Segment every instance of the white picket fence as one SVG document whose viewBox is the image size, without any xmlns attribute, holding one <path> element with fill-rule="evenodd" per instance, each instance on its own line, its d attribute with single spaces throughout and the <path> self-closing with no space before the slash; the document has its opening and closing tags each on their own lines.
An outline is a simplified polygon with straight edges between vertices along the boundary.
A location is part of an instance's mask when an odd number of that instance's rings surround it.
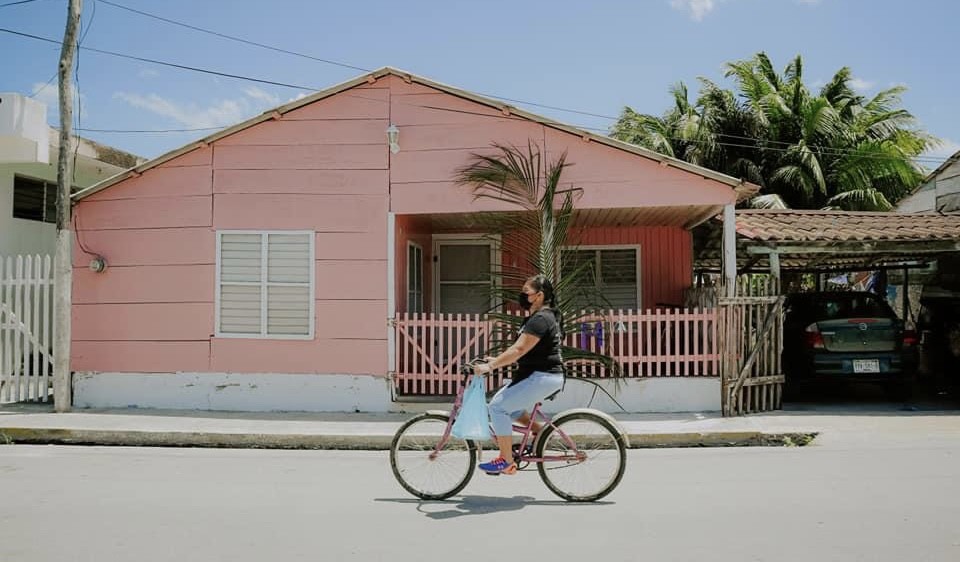
<svg viewBox="0 0 960 562">
<path fill-rule="evenodd" d="M 0 403 L 50 400 L 50 387 L 53 375 L 53 359 L 51 348 L 53 337 L 53 276 L 51 255 L 16 256 L 0 257 Z"/>
</svg>

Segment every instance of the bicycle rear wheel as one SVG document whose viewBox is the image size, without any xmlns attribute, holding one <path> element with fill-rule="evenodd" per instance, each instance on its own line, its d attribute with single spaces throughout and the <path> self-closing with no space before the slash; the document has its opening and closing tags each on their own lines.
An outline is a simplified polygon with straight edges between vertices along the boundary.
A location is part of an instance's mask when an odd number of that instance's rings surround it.
<svg viewBox="0 0 960 562">
<path fill-rule="evenodd" d="M 536 445 L 536 457 L 547 459 L 538 464 L 538 471 L 545 485 L 554 493 L 567 501 L 578 502 L 596 501 L 610 493 L 622 479 L 626 465 L 626 441 L 621 432 L 606 418 L 594 413 L 581 411 L 558 415 L 542 432 Z"/>
<path fill-rule="evenodd" d="M 415 496 L 427 500 L 437 500 L 449 498 L 462 490 L 472 478 L 476 461 L 476 445 L 473 441 L 458 439 L 451 436 L 441 449 L 435 449 L 444 434 L 450 417 L 445 414 L 425 413 L 410 419 L 397 432 L 390 447 L 390 461 L 393 474 L 402 487 Z"/>
</svg>

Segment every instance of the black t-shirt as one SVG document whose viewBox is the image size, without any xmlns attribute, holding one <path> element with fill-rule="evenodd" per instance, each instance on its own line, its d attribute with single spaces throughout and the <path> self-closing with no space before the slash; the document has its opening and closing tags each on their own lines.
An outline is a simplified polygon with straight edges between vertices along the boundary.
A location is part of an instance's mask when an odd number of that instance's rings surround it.
<svg viewBox="0 0 960 562">
<path fill-rule="evenodd" d="M 561 333 L 555 312 L 548 308 L 544 308 L 524 319 L 520 330 L 521 334 L 526 333 L 539 338 L 538 343 L 527 353 L 518 360 L 519 369 L 511 384 L 516 383 L 528 377 L 535 371 L 554 373 L 563 373 L 561 350 Z"/>
</svg>

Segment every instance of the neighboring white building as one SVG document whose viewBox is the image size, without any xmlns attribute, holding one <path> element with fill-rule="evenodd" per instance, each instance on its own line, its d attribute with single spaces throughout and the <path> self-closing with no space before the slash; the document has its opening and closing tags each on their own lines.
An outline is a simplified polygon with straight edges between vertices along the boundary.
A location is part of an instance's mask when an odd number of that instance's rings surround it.
<svg viewBox="0 0 960 562">
<path fill-rule="evenodd" d="M 898 204 L 897 211 L 903 213 L 928 212 L 932 211 L 945 212 L 960 212 L 960 152 L 959 150 L 929 175 L 921 186 Z"/>
<path fill-rule="evenodd" d="M 16 93 L 0 93 L 0 256 L 23 254 L 53 254 L 55 250 L 55 211 L 59 131 L 47 125 L 47 108 L 43 103 Z M 73 189 L 79 190 L 141 163 L 144 159 L 80 137 L 77 153 Z"/>
</svg>

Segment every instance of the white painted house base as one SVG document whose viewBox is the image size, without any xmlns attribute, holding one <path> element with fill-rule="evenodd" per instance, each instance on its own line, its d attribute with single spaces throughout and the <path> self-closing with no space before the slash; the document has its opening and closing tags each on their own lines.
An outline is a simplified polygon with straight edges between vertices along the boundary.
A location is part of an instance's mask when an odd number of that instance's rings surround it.
<svg viewBox="0 0 960 562">
<path fill-rule="evenodd" d="M 721 410 L 719 377 L 670 377 L 666 378 L 649 378 L 622 380 L 617 383 L 609 380 L 594 380 L 615 399 L 616 403 L 601 390 L 588 382 L 574 378 L 568 378 L 563 391 L 551 400 L 542 403 L 544 411 L 551 415 L 567 409 L 589 407 L 612 414 L 623 413 L 666 413 L 717 412 Z M 451 403 L 439 404 L 435 402 L 407 401 L 401 401 L 394 404 L 394 411 L 407 412 L 421 412 L 438 409 L 450 409 Z"/>
<path fill-rule="evenodd" d="M 393 400 L 390 381 L 382 377 L 354 375 L 308 374 L 157 373 L 88 373 L 75 373 L 73 383 L 73 405 L 78 408 L 142 408 L 262 412 L 275 411 L 320 412 L 413 412 L 439 408 L 441 404 L 432 402 Z M 714 377 L 667 377 L 654 378 L 596 381 L 623 406 L 623 410 L 601 391 L 594 393 L 595 385 L 573 378 L 568 378 L 563 392 L 543 405 L 549 414 L 571 408 L 588 406 L 610 413 L 670 413 L 720 411 L 720 380 Z"/>
<path fill-rule="evenodd" d="M 574 378 L 567 378 L 563 391 L 552 400 L 544 403 L 544 408 L 549 414 L 568 409 L 588 406 L 609 413 L 660 413 L 721 411 L 721 395 L 719 378 L 709 377 L 665 377 L 656 378 L 624 379 L 616 382 L 609 380 L 599 380 L 585 381 Z M 608 392 L 622 406 L 623 410 L 602 391 L 596 388 L 591 382 L 596 382 Z"/>
<path fill-rule="evenodd" d="M 275 411 L 331 412 L 389 412 L 393 401 L 389 381 L 383 377 L 348 375 L 288 374 L 182 373 L 97 373 L 75 373 L 73 382 L 74 398 L 73 405 L 78 408 L 142 408 L 262 412 Z"/>
</svg>

